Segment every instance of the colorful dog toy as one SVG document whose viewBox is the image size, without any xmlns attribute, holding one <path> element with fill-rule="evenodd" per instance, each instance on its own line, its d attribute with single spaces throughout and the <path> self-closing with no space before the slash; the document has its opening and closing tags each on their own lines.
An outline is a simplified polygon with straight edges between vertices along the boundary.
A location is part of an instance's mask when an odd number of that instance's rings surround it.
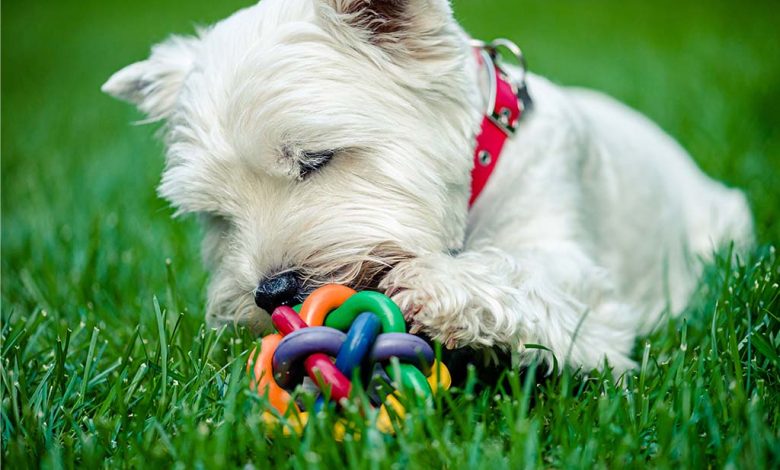
<svg viewBox="0 0 780 470">
<path fill-rule="evenodd" d="M 324 405 L 324 397 L 328 396 L 338 402 L 351 396 L 353 373 L 364 379 L 373 403 L 380 404 L 377 427 L 384 432 L 393 432 L 392 420 L 386 406 L 391 406 L 396 416 L 403 417 L 405 410 L 397 398 L 409 393 L 428 400 L 439 388 L 449 388 L 450 376 L 446 366 L 435 360 L 432 348 L 422 338 L 406 333 L 405 324 L 401 311 L 388 297 L 376 292 L 367 291 L 357 292 L 342 285 L 326 285 L 313 292 L 300 307 L 299 312 L 292 308 L 284 306 L 274 309 L 271 318 L 278 333 L 263 337 L 259 351 L 251 352 L 247 366 L 248 371 L 252 376 L 252 389 L 268 398 L 270 405 L 282 416 L 287 416 L 294 420 L 293 431 L 300 433 L 308 420 L 310 410 L 303 411 L 289 393 L 303 382 L 306 374 L 321 391 L 314 408 Z M 390 385 L 394 390 L 382 398 L 375 392 Z M 270 423 L 279 421 L 275 414 L 266 411 L 263 418 Z"/>
</svg>

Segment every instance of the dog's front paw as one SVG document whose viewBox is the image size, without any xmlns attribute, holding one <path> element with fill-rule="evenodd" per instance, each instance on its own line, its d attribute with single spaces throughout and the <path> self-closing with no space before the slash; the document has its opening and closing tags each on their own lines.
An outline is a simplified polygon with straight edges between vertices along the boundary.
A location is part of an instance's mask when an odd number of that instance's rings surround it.
<svg viewBox="0 0 780 470">
<path fill-rule="evenodd" d="M 407 322 L 411 324 L 410 333 L 422 332 L 431 338 L 442 343 L 449 348 L 463 347 L 469 345 L 490 345 L 494 343 L 489 332 L 483 331 L 485 324 L 480 320 L 486 308 L 467 286 L 460 281 L 453 258 L 443 255 L 407 260 L 394 268 L 381 283 L 380 287 L 401 309 Z"/>
<path fill-rule="evenodd" d="M 423 283 L 425 267 L 416 258 L 399 264 L 381 281 L 379 288 L 399 306 L 407 322 L 413 323 L 415 318 L 420 312 L 425 304 L 429 304 L 431 299 L 430 294 L 423 289 Z"/>
</svg>

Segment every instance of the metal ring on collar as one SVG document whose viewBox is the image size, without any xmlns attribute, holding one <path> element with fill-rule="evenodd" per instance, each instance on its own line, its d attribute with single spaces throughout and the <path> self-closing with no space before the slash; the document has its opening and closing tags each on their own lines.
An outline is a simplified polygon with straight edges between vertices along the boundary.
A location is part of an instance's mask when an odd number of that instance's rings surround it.
<svg viewBox="0 0 780 470">
<path fill-rule="evenodd" d="M 500 49 L 503 48 L 509 51 L 517 62 L 521 71 L 520 82 L 523 86 L 525 83 L 527 68 L 527 63 L 524 55 L 520 47 L 512 41 L 505 38 L 497 38 L 490 42 L 486 47 L 489 48 L 494 55 L 500 55 Z"/>
</svg>

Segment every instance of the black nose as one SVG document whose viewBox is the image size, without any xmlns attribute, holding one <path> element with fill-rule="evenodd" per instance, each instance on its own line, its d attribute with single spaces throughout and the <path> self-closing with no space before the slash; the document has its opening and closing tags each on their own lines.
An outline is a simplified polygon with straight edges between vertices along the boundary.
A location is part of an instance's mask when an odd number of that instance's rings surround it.
<svg viewBox="0 0 780 470">
<path fill-rule="evenodd" d="M 265 279 L 260 283 L 255 291 L 255 299 L 256 305 L 270 313 L 275 308 L 282 305 L 289 305 L 297 300 L 300 287 L 300 281 L 298 275 L 293 272 L 287 272 Z"/>
</svg>

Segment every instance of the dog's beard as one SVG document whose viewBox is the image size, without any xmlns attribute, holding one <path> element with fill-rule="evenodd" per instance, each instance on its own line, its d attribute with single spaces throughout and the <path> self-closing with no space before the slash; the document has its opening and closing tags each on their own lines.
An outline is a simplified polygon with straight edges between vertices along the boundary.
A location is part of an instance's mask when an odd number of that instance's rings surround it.
<svg viewBox="0 0 780 470">
<path fill-rule="evenodd" d="M 387 242 L 376 245 L 365 253 L 352 253 L 349 249 L 345 250 L 333 249 L 317 253 L 304 262 L 300 271 L 303 275 L 304 292 L 308 294 L 318 287 L 330 283 L 346 285 L 356 290 L 377 290 L 381 279 L 399 263 L 414 256 L 410 251 L 406 250 L 391 242 Z"/>
</svg>

